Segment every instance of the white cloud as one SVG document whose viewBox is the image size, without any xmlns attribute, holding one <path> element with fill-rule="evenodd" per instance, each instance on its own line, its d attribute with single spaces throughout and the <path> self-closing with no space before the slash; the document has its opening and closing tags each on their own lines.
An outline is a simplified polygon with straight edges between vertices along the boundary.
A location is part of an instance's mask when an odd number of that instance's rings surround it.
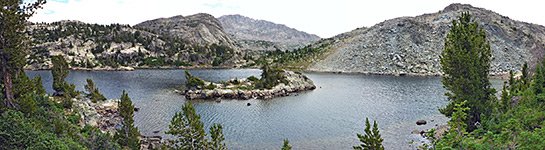
<svg viewBox="0 0 545 150">
<path fill-rule="evenodd" d="M 483 0 L 477 1 L 463 0 L 459 1 L 447 0 L 415 0 L 411 1 L 401 0 L 383 0 L 379 1 L 353 0 L 318 1 L 314 0 L 276 0 L 272 1 L 252 0 L 134 0 L 70 0 L 66 3 L 62 2 L 49 1 L 31 20 L 38 22 L 50 22 L 69 19 L 92 23 L 107 24 L 114 23 L 129 24 L 133 25 L 147 20 L 178 15 L 190 15 L 198 13 L 208 13 L 218 17 L 229 14 L 241 14 L 252 18 L 266 20 L 286 25 L 309 33 L 313 33 L 323 37 L 329 37 L 364 26 L 368 27 L 385 20 L 403 16 L 415 16 L 420 14 L 437 12 L 452 3 L 467 3 L 494 11 L 513 19 L 545 25 L 545 18 L 539 15 L 544 14 L 545 9 L 540 9 L 543 5 L 537 1 L 503 1 Z"/>
</svg>

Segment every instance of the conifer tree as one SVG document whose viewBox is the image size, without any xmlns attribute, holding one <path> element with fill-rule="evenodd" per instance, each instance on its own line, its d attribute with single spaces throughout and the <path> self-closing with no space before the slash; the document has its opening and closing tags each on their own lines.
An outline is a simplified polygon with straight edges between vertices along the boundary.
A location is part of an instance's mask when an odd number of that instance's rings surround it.
<svg viewBox="0 0 545 150">
<path fill-rule="evenodd" d="M 289 144 L 289 140 L 287 139 L 285 139 L 283 143 L 283 148 L 282 146 L 281 150 L 291 150 L 292 148 L 291 144 L 290 146 Z"/>
<path fill-rule="evenodd" d="M 24 74 L 23 68 L 26 63 L 25 58 L 27 54 L 26 48 L 28 43 L 28 39 L 24 33 L 27 21 L 35 12 L 35 10 L 41 8 L 41 5 L 45 4 L 45 0 L 37 0 L 33 2 L 27 3 L 21 0 L 2 0 L 0 3 L 0 76 L 1 80 L 0 82 L 4 87 L 2 93 L 6 100 L 6 106 L 9 108 L 13 108 L 17 107 L 17 103 L 14 101 L 17 96 L 14 92 L 14 88 L 15 81 L 23 82 L 27 82 L 30 80 L 25 76 L 20 76 L 20 74 Z"/>
<path fill-rule="evenodd" d="M 481 114 L 487 116 L 490 114 L 495 91 L 491 86 L 488 77 L 491 59 L 491 54 L 490 45 L 486 38 L 485 31 L 475 22 L 471 23 L 471 17 L 469 12 L 464 12 L 458 19 L 453 21 L 451 29 L 445 40 L 445 45 L 441 55 L 441 68 L 444 73 L 442 82 L 445 88 L 450 91 L 445 94 L 451 102 L 444 108 L 439 111 L 450 118 L 456 105 L 467 99 L 467 104 L 470 109 L 468 115 L 466 122 L 469 131 L 473 131 L 475 128 L 474 124 L 481 121 Z"/>
<path fill-rule="evenodd" d="M 124 89 L 119 103 L 118 104 L 120 116 L 121 116 L 123 120 L 121 129 L 118 129 L 114 136 L 114 140 L 116 140 L 121 146 L 135 150 L 141 149 L 140 148 L 141 141 L 138 138 L 140 135 L 138 128 L 134 126 L 134 106 L 132 103 L 131 99 L 129 98 L 127 92 L 126 94 Z"/>
<path fill-rule="evenodd" d="M 88 93 L 87 96 L 87 97 L 91 98 L 92 102 L 96 102 L 100 100 L 106 100 L 105 96 L 99 92 L 99 90 L 94 83 L 93 80 L 88 78 L 87 81 L 87 83 L 84 87 Z"/>
<path fill-rule="evenodd" d="M 58 55 L 60 56 L 52 56 L 51 59 L 53 66 L 51 69 L 51 71 L 53 78 L 53 88 L 57 94 L 53 94 L 56 95 L 57 95 L 61 96 L 69 93 L 63 93 L 67 87 L 66 88 L 65 82 L 65 78 L 68 76 L 69 72 L 69 68 L 68 64 L 62 55 Z"/>
<path fill-rule="evenodd" d="M 377 126 L 376 121 L 375 122 L 374 120 L 372 132 L 371 130 L 371 126 L 369 122 L 368 118 L 366 118 L 366 127 L 364 131 L 365 133 L 365 135 L 363 135 L 357 134 L 357 136 L 360 140 L 362 143 L 361 145 L 357 146 L 353 146 L 354 149 L 376 150 L 384 150 L 382 143 L 384 139 L 382 139 Z"/>
<path fill-rule="evenodd" d="M 220 124 L 215 124 L 211 127 L 210 128 L 210 132 L 211 140 L 208 147 L 213 150 L 227 150 L 227 149 L 224 143 L 222 143 L 225 139 L 223 133 L 223 126 Z"/>
<path fill-rule="evenodd" d="M 189 101 L 182 106 L 182 113 L 178 112 L 173 117 L 169 126 L 170 131 L 164 133 L 169 134 L 179 137 L 177 140 L 170 140 L 170 142 L 174 147 L 174 149 L 187 149 L 191 150 L 204 149 L 207 147 L 207 141 L 205 138 L 206 134 L 204 130 L 204 124 L 200 120 L 200 115 L 196 114 L 195 110 L 193 106 Z"/>
</svg>

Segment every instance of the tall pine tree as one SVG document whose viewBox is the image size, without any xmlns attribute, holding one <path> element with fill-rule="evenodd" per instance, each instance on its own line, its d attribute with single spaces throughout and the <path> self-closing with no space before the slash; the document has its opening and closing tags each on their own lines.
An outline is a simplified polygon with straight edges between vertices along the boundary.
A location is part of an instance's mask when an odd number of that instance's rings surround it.
<svg viewBox="0 0 545 150">
<path fill-rule="evenodd" d="M 63 93 L 66 92 L 67 87 L 65 79 L 69 74 L 69 66 L 68 64 L 62 55 L 57 55 L 59 56 L 52 56 L 51 59 L 53 66 L 51 69 L 51 71 L 53 78 L 53 82 L 52 86 L 55 91 L 55 95 L 62 96 L 70 93 Z"/>
<path fill-rule="evenodd" d="M 481 121 L 481 114 L 488 115 L 492 112 L 491 108 L 494 97 L 495 90 L 492 88 L 488 78 L 492 51 L 490 49 L 490 45 L 486 38 L 485 31 L 475 22 L 471 23 L 471 17 L 469 12 L 464 12 L 458 19 L 453 21 L 451 29 L 445 40 L 445 45 L 441 55 L 441 68 L 444 73 L 442 82 L 445 88 L 450 91 L 445 94 L 451 102 L 444 108 L 439 111 L 449 117 L 453 114 L 455 104 L 456 105 L 467 99 L 467 104 L 470 109 L 466 123 L 470 132 L 475 129 L 475 123 Z"/>
<path fill-rule="evenodd" d="M 137 138 L 140 136 L 140 132 L 139 132 L 137 127 L 134 126 L 134 106 L 132 102 L 127 93 L 126 94 L 124 89 L 119 103 L 118 104 L 120 116 L 121 116 L 123 120 L 121 129 L 118 129 L 114 136 L 114 140 L 116 140 L 121 146 L 135 150 L 136 150 L 140 149 L 141 141 Z"/>
<path fill-rule="evenodd" d="M 17 103 L 13 100 L 22 94 L 26 93 L 15 93 L 14 85 L 16 81 L 23 83 L 28 83 L 29 79 L 24 75 L 23 68 L 26 63 L 25 58 L 27 54 L 26 47 L 27 49 L 28 39 L 24 34 L 27 21 L 35 12 L 35 10 L 41 8 L 41 5 L 45 4 L 45 0 L 37 0 L 31 3 L 26 3 L 22 0 L 2 0 L 0 3 L 0 73 L 1 79 L 0 84 L 4 85 L 2 93 L 6 100 L 6 106 L 9 108 L 17 107 Z"/>
</svg>

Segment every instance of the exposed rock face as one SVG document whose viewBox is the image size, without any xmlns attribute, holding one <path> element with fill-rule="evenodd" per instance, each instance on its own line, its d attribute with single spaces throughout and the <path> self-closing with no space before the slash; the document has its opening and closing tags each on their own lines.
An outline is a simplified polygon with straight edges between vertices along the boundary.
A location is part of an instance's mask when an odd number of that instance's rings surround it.
<svg viewBox="0 0 545 150">
<path fill-rule="evenodd" d="M 220 22 L 209 15 L 203 14 L 198 14 L 187 17 L 178 16 L 171 19 L 159 19 L 152 21 L 147 21 L 137 28 L 126 25 L 113 24 L 105 25 L 89 24 L 77 21 L 63 21 L 51 23 L 44 23 L 28 24 L 26 33 L 31 37 L 32 50 L 28 57 L 28 65 L 24 68 L 29 70 L 48 69 L 52 66 L 49 56 L 63 55 L 72 68 L 95 70 L 131 70 L 135 67 L 162 67 L 207 68 L 216 67 L 229 68 L 244 65 L 251 62 L 242 59 L 241 52 L 233 45 L 233 41 L 224 33 Z M 149 28 L 144 28 L 144 24 L 149 24 Z"/>
<path fill-rule="evenodd" d="M 281 83 L 271 89 L 267 89 L 261 90 L 257 89 L 251 90 L 245 90 L 233 88 L 225 87 L 227 88 L 216 88 L 211 90 L 207 89 L 197 90 L 187 90 L 185 93 L 185 98 L 189 100 L 198 99 L 213 99 L 217 98 L 240 99 L 249 99 L 253 98 L 262 99 L 268 99 L 276 97 L 284 96 L 288 96 L 293 93 L 301 91 L 312 90 L 316 88 L 312 81 L 304 75 L 295 73 L 291 71 L 286 71 L 281 73 L 281 74 L 285 76 L 288 84 Z M 243 82 L 248 79 L 242 79 Z M 247 87 L 252 85 L 248 83 Z M 221 87 L 221 84 L 216 86 Z M 210 84 L 209 82 L 204 85 Z"/>
<path fill-rule="evenodd" d="M 226 15 L 218 18 L 219 22 L 220 20 L 226 32 L 232 35 L 239 40 L 253 41 L 257 43 L 261 41 L 267 41 L 276 43 L 280 46 L 279 49 L 284 50 L 288 50 L 292 49 L 301 48 L 305 46 L 313 43 L 321 39 L 319 36 L 313 34 L 309 34 L 305 32 L 299 31 L 281 24 L 275 24 L 275 23 L 263 20 L 258 20 L 243 16 L 239 15 Z M 254 50 L 259 50 L 259 46 L 251 46 L 251 43 L 250 46 L 243 46 L 243 47 Z M 272 50 L 265 45 L 265 50 Z"/>
<path fill-rule="evenodd" d="M 78 110 L 83 121 L 83 124 L 93 126 L 99 128 L 102 132 L 107 133 L 105 132 L 115 133 L 117 125 L 121 127 L 122 119 L 118 111 L 118 107 L 119 99 L 112 99 L 103 101 L 99 101 L 96 103 L 91 102 L 90 100 L 82 99 L 73 99 L 74 103 L 74 109 Z"/>
<path fill-rule="evenodd" d="M 162 138 L 161 136 L 140 136 L 139 138 L 142 142 L 140 150 L 144 150 L 161 149 L 159 148 L 163 145 Z"/>
<path fill-rule="evenodd" d="M 218 21 L 213 15 L 202 13 L 183 17 L 181 15 L 168 18 L 162 18 L 146 21 L 135 25 L 135 27 L 139 27 L 146 28 L 158 33 L 167 34 L 171 36 L 176 36 L 195 44 L 202 45 L 209 45 L 213 44 L 224 45 L 234 48 L 234 42 L 224 31 L 224 29 L 220 21 Z"/>
<path fill-rule="evenodd" d="M 519 71 L 526 60 L 533 67 L 537 59 L 541 59 L 544 53 L 545 27 L 538 25 L 517 21 L 488 10 L 461 4 L 451 4 L 443 10 L 438 12 L 414 17 L 404 17 L 387 20 L 368 28 L 363 28 L 339 35 L 333 38 L 333 44 L 328 47 L 329 51 L 328 57 L 307 68 L 313 71 L 383 74 L 400 75 L 406 74 L 413 75 L 441 75 L 439 56 L 444 46 L 444 39 L 450 31 L 451 22 L 459 17 L 462 12 L 470 11 L 472 21 L 477 22 L 485 31 L 493 53 L 490 72 L 494 74 L 506 73 L 510 70 Z"/>
</svg>

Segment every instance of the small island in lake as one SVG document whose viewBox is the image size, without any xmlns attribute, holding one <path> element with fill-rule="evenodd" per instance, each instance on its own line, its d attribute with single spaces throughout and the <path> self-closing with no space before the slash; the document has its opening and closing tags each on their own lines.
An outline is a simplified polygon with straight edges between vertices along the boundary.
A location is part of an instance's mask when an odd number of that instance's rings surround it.
<svg viewBox="0 0 545 150">
<path fill-rule="evenodd" d="M 181 94 L 184 94 L 186 99 L 190 100 L 197 99 L 214 99 L 218 98 L 239 99 L 250 99 L 254 98 L 259 99 L 268 99 L 283 96 L 288 96 L 293 93 L 301 91 L 314 90 L 316 87 L 310 79 L 298 71 L 287 71 L 280 69 L 276 66 L 264 65 L 262 69 L 261 79 L 253 76 L 242 79 L 231 79 L 227 81 L 222 81 L 218 83 L 204 81 L 198 77 L 192 76 L 187 70 L 185 74 L 186 80 L 186 90 Z"/>
</svg>

